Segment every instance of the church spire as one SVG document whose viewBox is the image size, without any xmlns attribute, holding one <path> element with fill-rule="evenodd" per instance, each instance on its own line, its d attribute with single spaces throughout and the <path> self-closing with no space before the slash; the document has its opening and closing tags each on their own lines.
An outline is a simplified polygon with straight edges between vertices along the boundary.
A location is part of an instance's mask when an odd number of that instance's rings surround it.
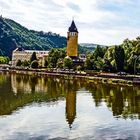
<svg viewBox="0 0 140 140">
<path fill-rule="evenodd" d="M 69 28 L 69 32 L 77 32 L 78 33 L 77 27 L 76 26 L 74 20 L 72 20 L 71 26 Z"/>
</svg>

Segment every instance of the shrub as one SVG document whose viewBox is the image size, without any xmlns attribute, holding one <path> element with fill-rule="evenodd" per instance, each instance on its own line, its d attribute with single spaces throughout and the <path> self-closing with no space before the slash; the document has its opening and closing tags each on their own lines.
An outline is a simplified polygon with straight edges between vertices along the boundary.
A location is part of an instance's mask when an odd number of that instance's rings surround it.
<svg viewBox="0 0 140 140">
<path fill-rule="evenodd" d="M 39 65 L 37 60 L 34 60 L 31 64 L 31 68 L 38 68 Z"/>
<path fill-rule="evenodd" d="M 21 66 L 22 65 L 22 61 L 20 60 L 18 60 L 16 64 L 16 66 Z"/>
</svg>

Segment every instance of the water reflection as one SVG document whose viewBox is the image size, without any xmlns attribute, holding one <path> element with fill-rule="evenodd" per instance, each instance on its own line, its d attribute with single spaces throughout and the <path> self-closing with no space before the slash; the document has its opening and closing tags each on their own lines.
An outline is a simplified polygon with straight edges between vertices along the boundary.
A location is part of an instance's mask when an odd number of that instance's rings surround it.
<svg viewBox="0 0 140 140">
<path fill-rule="evenodd" d="M 128 118 L 135 119 L 140 119 L 140 87 L 136 86 L 131 87 L 127 86 L 108 85 L 103 85 L 105 84 L 99 85 L 97 85 L 89 84 L 87 88 L 92 94 L 95 104 L 96 107 L 101 106 L 99 105 L 103 102 L 101 101 L 105 101 L 108 108 L 112 110 L 113 116 L 120 117 L 124 118 L 124 119 Z"/>
<path fill-rule="evenodd" d="M 82 89 L 83 88 L 87 91 L 88 91 L 92 94 L 93 102 L 93 106 L 100 107 L 104 101 L 108 109 L 112 111 L 113 116 L 118 117 L 120 117 L 126 119 L 128 118 L 133 119 L 140 119 L 140 87 L 137 86 L 133 87 L 122 86 L 112 85 L 98 84 L 85 82 L 85 80 L 83 79 L 77 79 L 67 80 L 63 78 L 38 76 L 40 77 L 35 76 L 15 74 L 1 74 L 0 77 L 0 115 L 6 115 L 10 114 L 14 111 L 28 104 L 35 102 L 39 103 L 44 102 L 48 102 L 53 101 L 54 105 L 55 103 L 56 105 L 58 100 L 66 100 L 65 116 L 70 128 L 71 128 L 77 114 L 76 111 L 76 105 L 78 101 L 77 99 L 76 101 L 77 91 Z"/>
<path fill-rule="evenodd" d="M 66 119 L 68 122 L 70 128 L 72 128 L 72 125 L 76 116 L 76 92 L 69 92 L 68 94 L 67 92 L 66 101 Z"/>
<path fill-rule="evenodd" d="M 58 100 L 64 100 L 66 97 L 66 106 L 65 110 L 66 114 L 66 120 L 68 123 L 70 128 L 76 116 L 76 92 L 81 86 L 81 85 L 76 79 L 72 80 L 66 80 L 62 78 L 51 77 L 47 77 L 39 76 L 41 77 L 27 75 L 13 74 L 6 75 L 2 74 L 1 76 L 0 91 L 1 91 L 0 96 L 0 115 L 8 115 L 19 108 L 20 108 L 28 104 L 35 102 L 39 103 L 44 102 L 50 102 L 56 105 Z"/>
<path fill-rule="evenodd" d="M 44 78 L 35 76 L 23 75 L 18 75 L 12 74 L 11 77 L 11 82 L 12 88 L 14 93 L 16 94 L 20 92 L 25 93 L 32 93 L 43 92 L 43 93 L 47 92 L 48 88 L 47 90 L 46 82 Z"/>
</svg>

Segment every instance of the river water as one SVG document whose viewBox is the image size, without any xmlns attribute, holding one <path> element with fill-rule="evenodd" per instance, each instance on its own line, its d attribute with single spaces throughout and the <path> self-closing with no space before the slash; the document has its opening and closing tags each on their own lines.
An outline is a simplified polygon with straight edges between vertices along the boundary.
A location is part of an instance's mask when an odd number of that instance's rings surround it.
<svg viewBox="0 0 140 140">
<path fill-rule="evenodd" d="M 49 140 L 47 139 L 56 140 L 70 139 L 73 140 L 77 139 L 82 140 L 110 140 L 114 139 L 115 140 L 121 139 L 126 140 L 140 140 L 140 86 L 127 86 L 111 85 L 94 83 L 88 82 L 83 79 L 73 79 L 69 80 L 65 78 L 39 76 L 33 76 L 17 74 L 1 73 L 0 76 L 0 140 Z"/>
</svg>

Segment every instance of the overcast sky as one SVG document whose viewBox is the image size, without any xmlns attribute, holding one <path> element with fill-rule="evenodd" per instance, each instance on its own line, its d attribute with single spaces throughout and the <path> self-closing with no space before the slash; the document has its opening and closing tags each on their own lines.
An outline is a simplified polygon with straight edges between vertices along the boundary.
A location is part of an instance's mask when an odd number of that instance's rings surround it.
<svg viewBox="0 0 140 140">
<path fill-rule="evenodd" d="M 0 14 L 6 17 L 14 20 L 24 26 L 30 29 L 39 30 L 56 32 L 63 36 L 67 36 L 67 30 L 71 23 L 72 18 L 74 17 L 75 22 L 79 31 L 79 43 L 96 43 L 104 45 L 108 45 L 117 44 L 121 43 L 125 38 L 133 39 L 140 35 L 140 0 L 0 0 Z"/>
</svg>

